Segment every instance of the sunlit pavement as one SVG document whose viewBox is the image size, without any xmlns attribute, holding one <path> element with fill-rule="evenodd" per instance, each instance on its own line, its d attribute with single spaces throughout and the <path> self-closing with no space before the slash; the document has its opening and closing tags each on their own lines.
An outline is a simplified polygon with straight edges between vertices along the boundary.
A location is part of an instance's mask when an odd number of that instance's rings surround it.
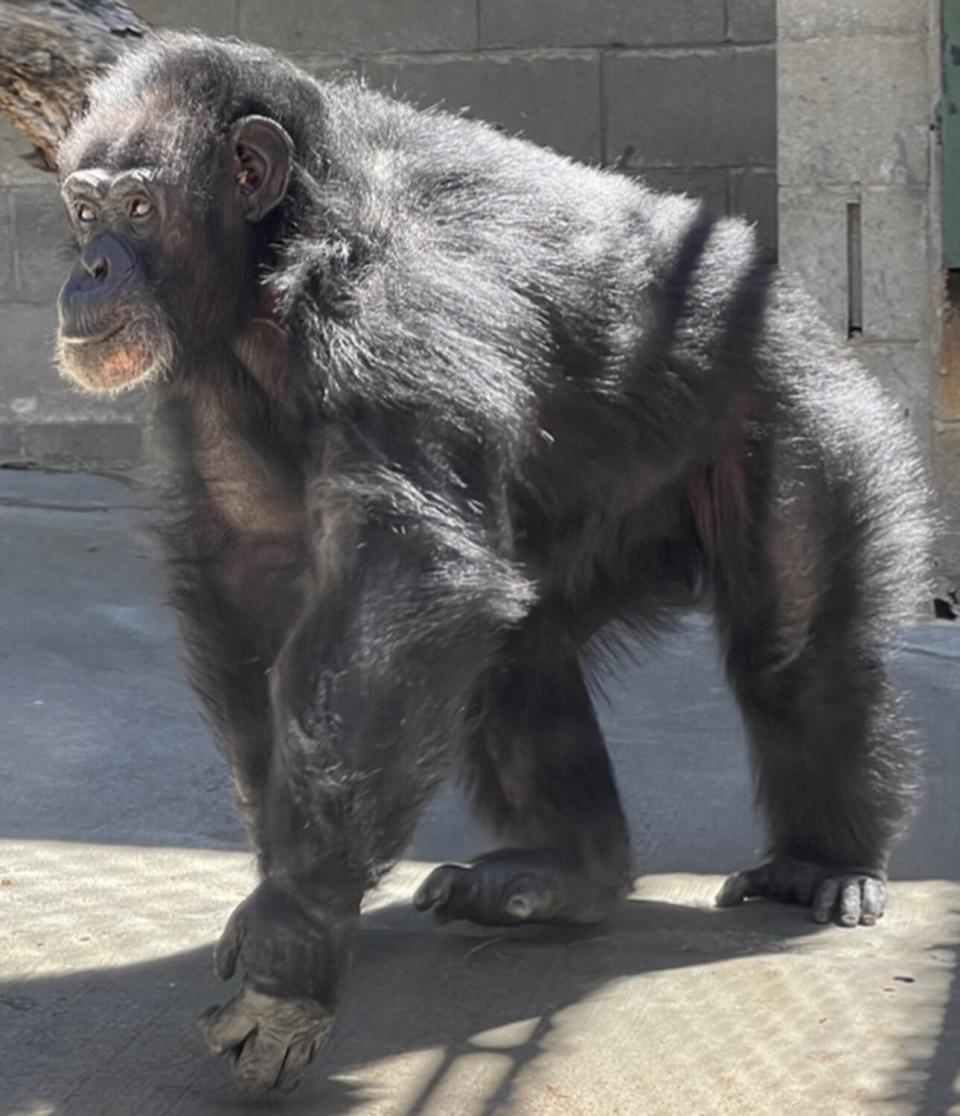
<svg viewBox="0 0 960 1116">
<path fill-rule="evenodd" d="M 605 681 L 605 721 L 635 839 L 638 891 L 609 925 L 580 933 L 483 931 L 461 924 L 440 928 L 410 908 L 409 896 L 431 862 L 484 849 L 459 797 L 448 792 L 433 804 L 405 861 L 369 905 L 358 965 L 332 1041 L 306 1081 L 275 1106 L 289 1112 L 397 1116 L 657 1116 L 960 1113 L 960 654 L 960 624 L 926 624 L 910 633 L 896 666 L 929 749 L 926 801 L 911 836 L 897 853 L 891 912 L 872 930 L 815 929 L 797 909 L 760 904 L 719 912 L 710 903 L 723 874 L 754 862 L 760 845 L 737 718 L 717 666 L 707 621 L 694 616 L 680 633 Z M 0 490 L 0 1116 L 185 1116 L 253 1110 L 234 1093 L 224 1067 L 203 1055 L 190 1030 L 194 1015 L 230 994 L 210 970 L 210 944 L 254 878 L 221 763 L 179 674 L 179 646 L 141 537 L 138 498 L 125 483 L 101 477 L 1 471 Z"/>
</svg>

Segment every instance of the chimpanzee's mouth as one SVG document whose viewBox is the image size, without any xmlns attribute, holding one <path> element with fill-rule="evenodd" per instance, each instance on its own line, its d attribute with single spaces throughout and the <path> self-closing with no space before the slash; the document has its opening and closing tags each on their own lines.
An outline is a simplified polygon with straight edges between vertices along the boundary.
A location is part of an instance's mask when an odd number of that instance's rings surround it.
<svg viewBox="0 0 960 1116">
<path fill-rule="evenodd" d="M 118 324 L 96 334 L 87 334 L 72 336 L 61 336 L 61 341 L 65 344 L 76 346 L 101 344 L 113 339 L 126 329 L 131 323 L 131 319 L 125 319 Z"/>
</svg>

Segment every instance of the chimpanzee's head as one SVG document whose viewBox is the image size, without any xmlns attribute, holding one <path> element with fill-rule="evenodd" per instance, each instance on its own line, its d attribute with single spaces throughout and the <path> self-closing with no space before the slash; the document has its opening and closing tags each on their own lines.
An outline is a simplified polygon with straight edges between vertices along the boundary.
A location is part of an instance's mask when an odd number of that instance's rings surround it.
<svg viewBox="0 0 960 1116">
<path fill-rule="evenodd" d="M 63 373 L 86 391 L 112 394 L 167 373 L 174 361 L 204 350 L 205 344 L 228 343 L 256 299 L 257 229 L 285 198 L 293 164 L 293 141 L 285 128 L 266 111 L 245 111 L 229 97 L 230 75 L 220 72 L 218 51 L 198 42 L 190 73 L 178 82 L 176 66 L 164 68 L 162 53 L 126 60 L 91 90 L 89 110 L 72 129 L 60 150 L 61 191 L 76 239 L 78 261 L 59 294 L 58 362 Z M 184 52 L 170 53 L 182 69 Z"/>
</svg>

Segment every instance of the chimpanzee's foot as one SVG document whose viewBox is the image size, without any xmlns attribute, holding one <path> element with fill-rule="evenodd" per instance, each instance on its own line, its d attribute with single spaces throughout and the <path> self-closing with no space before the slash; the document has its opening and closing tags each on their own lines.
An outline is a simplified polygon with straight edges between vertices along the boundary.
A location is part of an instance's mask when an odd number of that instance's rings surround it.
<svg viewBox="0 0 960 1116">
<path fill-rule="evenodd" d="M 812 920 L 825 924 L 835 918 L 841 926 L 872 925 L 883 915 L 887 897 L 886 874 L 882 871 L 851 866 L 826 865 L 787 858 L 780 858 L 728 878 L 715 899 L 720 907 L 734 906 L 749 898 L 760 897 L 812 907 Z"/>
<path fill-rule="evenodd" d="M 606 917 L 615 901 L 626 889 L 598 883 L 590 879 L 583 870 L 553 850 L 506 849 L 481 856 L 466 865 L 446 864 L 434 869 L 414 895 L 414 905 L 421 910 L 433 909 L 438 923 L 462 919 L 489 926 L 506 926 L 527 923 L 594 923 Z"/>
</svg>

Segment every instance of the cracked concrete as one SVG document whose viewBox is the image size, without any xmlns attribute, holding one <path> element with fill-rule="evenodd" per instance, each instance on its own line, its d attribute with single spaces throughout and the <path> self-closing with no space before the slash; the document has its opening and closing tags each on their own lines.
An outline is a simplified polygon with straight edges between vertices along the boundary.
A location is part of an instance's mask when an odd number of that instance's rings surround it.
<svg viewBox="0 0 960 1116">
<path fill-rule="evenodd" d="M 382 1116 L 621 1116 L 682 1114 L 960 1116 L 960 853 L 960 700 L 960 624 L 930 622 L 908 633 L 896 668 L 929 749 L 925 807 L 895 861 L 891 912 L 874 930 L 815 929 L 798 910 L 762 904 L 716 912 L 710 902 L 723 874 L 754 861 L 760 844 L 737 718 L 717 666 L 707 623 L 693 616 L 682 632 L 607 681 L 604 719 L 635 838 L 639 887 L 610 925 L 581 933 L 484 931 L 459 925 L 439 929 L 409 908 L 409 895 L 431 863 L 485 848 L 455 792 L 444 793 L 430 808 L 406 859 L 372 900 L 364 922 L 360 960 L 332 1042 L 307 1081 L 278 1107 L 290 1112 Z M 138 500 L 127 485 L 105 477 L 0 471 L 0 678 L 0 1116 L 204 1116 L 256 1107 L 237 1099 L 221 1067 L 204 1056 L 189 1032 L 193 1016 L 230 993 L 212 975 L 209 950 L 229 912 L 250 886 L 253 868 L 228 797 L 226 775 L 180 676 L 178 642 L 138 530 Z"/>
</svg>

